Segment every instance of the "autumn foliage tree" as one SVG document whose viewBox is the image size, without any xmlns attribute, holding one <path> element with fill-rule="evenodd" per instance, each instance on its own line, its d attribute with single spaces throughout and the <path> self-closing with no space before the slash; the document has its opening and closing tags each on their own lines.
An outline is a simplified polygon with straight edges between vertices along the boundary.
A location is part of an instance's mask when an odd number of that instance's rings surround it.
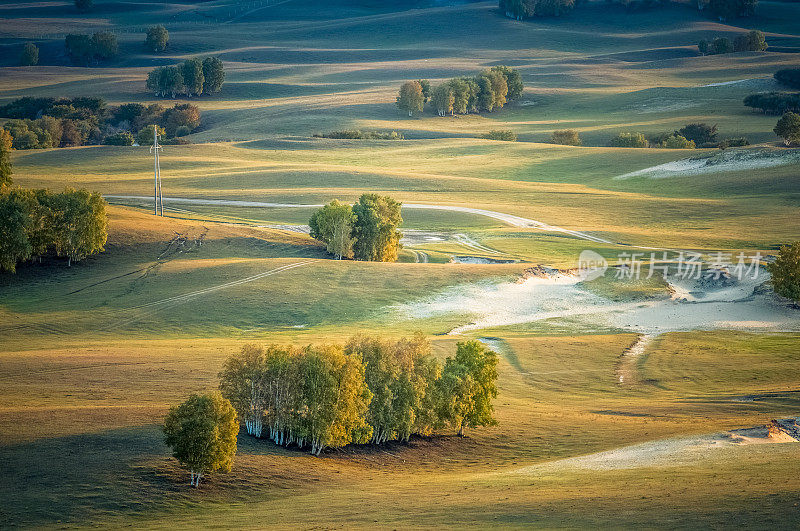
<svg viewBox="0 0 800 531">
<path fill-rule="evenodd" d="M 382 196 L 375 194 L 363 194 L 353 208 L 353 213 L 355 218 L 353 226 L 353 248 L 354 258 L 358 260 L 392 262 L 397 260 L 402 235 L 398 229 L 402 223 L 401 208 L 401 203 L 387 196 Z"/>
<path fill-rule="evenodd" d="M 408 81 L 401 86 L 396 101 L 398 108 L 408 113 L 408 117 L 412 117 L 414 113 L 422 113 L 425 98 L 423 93 L 423 89 L 419 81 Z"/>
<path fill-rule="evenodd" d="M 226 361 L 220 374 L 220 389 L 223 396 L 229 399 L 250 435 L 269 438 L 279 445 L 307 448 L 317 456 L 326 448 L 338 448 L 348 444 L 381 443 L 394 440 L 407 441 L 413 434 L 428 435 L 448 424 L 462 435 L 465 428 L 494 424 L 491 400 L 496 396 L 497 356 L 478 342 L 459 343 L 455 358 L 448 358 L 445 368 L 432 356 L 429 342 L 420 333 L 411 338 L 394 341 L 362 335 L 354 336 L 346 346 L 335 345 L 299 347 L 273 345 L 265 348 L 253 345 L 247 346 Z"/>
<path fill-rule="evenodd" d="M 217 471 L 227 472 L 231 470 L 237 446 L 237 437 L 239 426 L 236 412 L 230 401 L 225 399 L 218 391 L 203 395 L 192 394 L 182 405 L 172 407 L 166 417 L 162 428 L 165 436 L 165 443 L 172 448 L 174 457 L 184 466 L 190 470 L 190 486 L 198 487 L 203 477 L 210 473 Z"/>
<path fill-rule="evenodd" d="M 489 112 L 502 108 L 508 103 L 520 98 L 524 89 L 524 85 L 520 73 L 516 70 L 503 65 L 499 65 L 483 71 L 474 77 L 455 78 L 441 83 L 432 90 L 430 100 L 432 106 L 439 116 L 484 112 Z"/>
</svg>

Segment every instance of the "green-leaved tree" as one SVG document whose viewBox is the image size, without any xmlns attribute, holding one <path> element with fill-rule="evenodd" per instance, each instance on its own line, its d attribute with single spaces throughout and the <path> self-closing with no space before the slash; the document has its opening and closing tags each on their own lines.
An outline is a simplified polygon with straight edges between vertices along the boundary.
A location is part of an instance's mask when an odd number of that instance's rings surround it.
<svg viewBox="0 0 800 531">
<path fill-rule="evenodd" d="M 794 145 L 800 145 L 800 115 L 793 112 L 786 112 L 777 123 L 773 131 L 780 137 L 783 138 L 785 145 L 789 146 Z"/>
<path fill-rule="evenodd" d="M 155 52 L 160 52 L 165 50 L 169 41 L 169 34 L 167 29 L 162 25 L 151 26 L 148 30 L 145 41 L 145 48 L 150 51 Z"/>
<path fill-rule="evenodd" d="M 20 58 L 20 66 L 34 66 L 38 64 L 39 60 L 39 48 L 35 44 L 31 43 L 26 43 L 23 47 Z"/>
<path fill-rule="evenodd" d="M 476 340 L 458 343 L 455 357 L 448 357 L 439 381 L 440 411 L 441 418 L 445 419 L 456 429 L 459 436 L 463 436 L 465 427 L 487 426 L 496 424 L 493 414 L 492 399 L 497 396 L 497 388 L 496 384 L 498 359 L 498 355 Z"/>
<path fill-rule="evenodd" d="M 771 275 L 771 283 L 775 292 L 784 297 L 791 299 L 796 303 L 800 303 L 800 240 L 790 245 L 781 246 L 778 256 L 774 262 L 767 264 L 767 269 Z"/>
<path fill-rule="evenodd" d="M 217 391 L 204 395 L 193 394 L 182 404 L 172 407 L 165 419 L 163 428 L 166 444 L 172 448 L 174 457 L 190 471 L 190 486 L 198 487 L 203 477 L 207 474 L 217 471 L 227 472 L 231 469 L 237 446 L 237 436 L 239 428 L 236 412 L 230 402 Z"/>
<path fill-rule="evenodd" d="M 12 144 L 13 140 L 11 134 L 4 129 L 0 129 L 0 191 L 4 187 L 9 186 L 13 183 L 12 174 L 12 164 L 10 160 L 10 152 L 12 149 Z"/>
<path fill-rule="evenodd" d="M 210 56 L 203 59 L 202 63 L 203 67 L 203 77 L 204 81 L 203 88 L 203 93 L 207 94 L 216 93 L 220 91 L 224 82 L 225 76 L 224 67 L 222 61 L 216 57 Z"/>
<path fill-rule="evenodd" d="M 309 223 L 311 230 L 310 234 L 312 238 L 316 239 L 326 244 L 327 251 L 332 254 L 338 259 L 353 257 L 353 240 L 352 236 L 355 217 L 352 206 L 334 200 L 313 213 Z"/>
</svg>

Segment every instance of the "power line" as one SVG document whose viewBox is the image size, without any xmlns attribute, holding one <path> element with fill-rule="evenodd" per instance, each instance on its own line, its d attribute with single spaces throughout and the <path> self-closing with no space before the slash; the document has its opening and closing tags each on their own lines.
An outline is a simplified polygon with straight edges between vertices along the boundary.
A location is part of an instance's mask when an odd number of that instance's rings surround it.
<svg viewBox="0 0 800 531">
<path fill-rule="evenodd" d="M 163 201 L 161 187 L 159 156 L 159 152 L 163 149 L 158 143 L 159 134 L 157 125 L 153 125 L 153 131 L 154 135 L 153 144 L 150 149 L 150 152 L 154 154 L 154 215 L 163 217 Z"/>
</svg>

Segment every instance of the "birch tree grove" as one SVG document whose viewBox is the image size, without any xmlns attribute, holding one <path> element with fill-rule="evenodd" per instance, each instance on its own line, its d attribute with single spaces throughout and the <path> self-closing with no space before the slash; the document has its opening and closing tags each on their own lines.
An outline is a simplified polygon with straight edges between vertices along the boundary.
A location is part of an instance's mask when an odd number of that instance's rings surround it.
<svg viewBox="0 0 800 531">
<path fill-rule="evenodd" d="M 457 367 L 448 360 L 447 370 L 443 373 L 441 364 L 432 356 L 429 343 L 421 333 L 412 338 L 392 341 L 361 335 L 353 337 L 346 345 L 309 346 L 301 349 L 293 346 L 247 346 L 226 361 L 220 374 L 220 392 L 233 404 L 249 435 L 268 438 L 280 445 L 307 448 L 316 456 L 327 448 L 338 448 L 349 444 L 382 443 L 393 440 L 408 441 L 413 434 L 428 435 L 448 424 L 463 434 L 463 428 L 493 424 L 491 401 L 496 395 L 496 355 L 485 349 L 459 346 Z"/>
</svg>

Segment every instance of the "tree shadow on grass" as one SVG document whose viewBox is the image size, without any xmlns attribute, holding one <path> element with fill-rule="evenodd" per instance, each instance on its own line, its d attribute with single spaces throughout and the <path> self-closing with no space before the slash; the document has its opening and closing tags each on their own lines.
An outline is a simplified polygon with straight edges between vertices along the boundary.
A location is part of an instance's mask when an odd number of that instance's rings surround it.
<svg viewBox="0 0 800 531">
<path fill-rule="evenodd" d="M 238 458 L 231 473 L 209 475 L 199 490 L 188 487 L 188 475 L 171 456 L 158 426 L 151 425 L 37 440 L 33 442 L 0 447 L 0 462 L 3 472 L 0 476 L 0 528 L 16 526 L 36 527 L 59 524 L 102 522 L 141 516 L 150 518 L 167 512 L 171 513 L 206 503 L 259 500 L 263 501 L 302 491 L 311 474 L 277 473 L 263 462 L 287 451 L 280 448 L 263 445 L 255 455 L 249 455 L 249 437 L 241 437 Z"/>
</svg>

